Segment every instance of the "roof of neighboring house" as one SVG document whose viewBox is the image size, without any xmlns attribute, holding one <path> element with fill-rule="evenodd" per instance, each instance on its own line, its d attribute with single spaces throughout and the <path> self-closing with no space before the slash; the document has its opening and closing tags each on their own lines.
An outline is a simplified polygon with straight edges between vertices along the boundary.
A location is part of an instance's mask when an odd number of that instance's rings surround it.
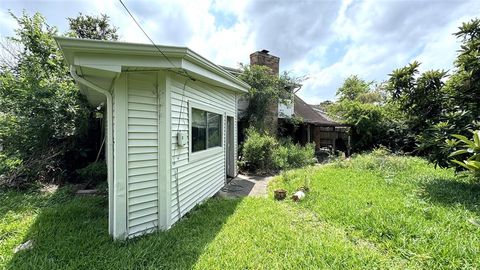
<svg viewBox="0 0 480 270">
<path fill-rule="evenodd" d="M 294 101 L 294 112 L 295 116 L 303 118 L 304 122 L 321 126 L 346 126 L 346 125 L 335 121 L 328 117 L 323 111 L 319 111 L 315 110 L 312 106 L 308 104 L 295 94 Z"/>
</svg>

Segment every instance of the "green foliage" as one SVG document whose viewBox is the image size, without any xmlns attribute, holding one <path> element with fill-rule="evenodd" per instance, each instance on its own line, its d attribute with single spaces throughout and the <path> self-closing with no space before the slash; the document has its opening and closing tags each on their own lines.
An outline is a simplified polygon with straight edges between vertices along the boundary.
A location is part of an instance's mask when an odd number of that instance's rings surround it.
<svg viewBox="0 0 480 270">
<path fill-rule="evenodd" d="M 70 31 L 68 34 L 72 37 L 81 38 L 103 40 L 118 40 L 118 36 L 117 32 L 118 28 L 113 26 L 109 22 L 109 18 L 106 14 L 102 14 L 99 16 L 95 16 L 85 15 L 80 12 L 77 17 L 71 18 L 73 17 L 68 18 Z"/>
<path fill-rule="evenodd" d="M 303 78 L 293 78 L 286 72 L 279 76 L 272 74 L 271 68 L 260 65 L 253 65 L 251 66 L 242 66 L 243 71 L 239 78 L 248 83 L 251 87 L 248 94 L 248 100 L 249 104 L 244 118 L 248 121 L 249 125 L 261 131 L 266 131 L 272 134 L 276 134 L 276 130 L 272 130 L 272 125 L 270 125 L 269 119 L 273 117 L 277 118 L 277 106 L 278 102 L 287 103 L 292 102 L 292 94 L 291 89 L 300 83 Z"/>
<path fill-rule="evenodd" d="M 273 153 L 273 163 L 276 169 L 284 170 L 287 169 L 298 168 L 310 165 L 312 165 L 316 162 L 315 157 L 315 144 L 311 143 L 302 146 L 298 144 L 294 144 L 290 141 L 286 141 L 275 149 Z"/>
<path fill-rule="evenodd" d="M 84 168 L 76 170 L 79 175 L 80 180 L 88 185 L 96 186 L 98 184 L 102 182 L 106 182 L 107 180 L 107 165 L 105 161 L 98 161 L 90 164 Z"/>
<path fill-rule="evenodd" d="M 451 161 L 466 169 L 470 171 L 478 178 L 480 178 L 480 130 L 475 130 L 477 131 L 473 131 L 472 140 L 470 140 L 466 137 L 462 135 L 457 134 L 451 135 L 458 140 L 452 142 L 453 145 L 457 146 L 460 144 L 459 149 L 451 153 L 449 157 L 457 156 L 459 155 L 468 156 L 467 158 L 461 161 L 455 159 Z"/>
<path fill-rule="evenodd" d="M 242 156 L 239 164 L 241 168 L 251 171 L 266 172 L 271 171 L 274 167 L 273 154 L 274 150 L 279 146 L 278 142 L 273 136 L 266 133 L 261 133 L 257 131 L 253 128 L 246 129 L 246 139 L 242 146 Z"/>
<path fill-rule="evenodd" d="M 406 151 L 409 144 L 407 135 L 405 137 L 406 128 L 398 117 L 402 113 L 396 113 L 397 109 L 389 104 L 381 106 L 377 104 L 364 103 L 357 101 L 352 101 L 344 100 L 329 107 L 329 112 L 341 116 L 343 122 L 352 126 L 351 131 L 352 150 L 356 152 L 368 150 L 380 145 L 384 145 L 396 151 Z"/>
<path fill-rule="evenodd" d="M 96 149 L 92 149 L 92 140 L 88 136 L 92 133 L 93 123 L 98 124 L 91 116 L 93 112 L 71 78 L 61 52 L 59 50 L 53 37 L 59 34 L 57 29 L 48 25 L 44 17 L 39 12 L 31 16 L 24 12 L 21 16 L 11 15 L 18 24 L 14 37 L 7 38 L 9 45 L 17 50 L 9 50 L 13 60 L 2 62 L 0 68 L 0 142 L 3 147 L 2 154 L 11 159 L 18 159 L 22 165 L 15 168 L 11 166 L 3 166 L 5 173 L 0 182 L 14 184 L 16 180 L 23 183 L 38 181 L 51 181 L 64 180 L 71 175 L 78 166 L 83 166 L 90 152 L 95 152 L 92 156 L 96 154 Z M 116 38 L 115 34 L 116 28 L 112 28 L 108 23 L 108 16 L 96 17 L 79 15 L 78 19 L 70 18 L 71 27 L 77 27 L 78 36 L 89 38 Z"/>
<path fill-rule="evenodd" d="M 38 13 L 30 17 L 25 13 L 18 17 L 12 14 L 17 23 L 16 36 L 9 40 L 22 48 L 21 52 L 17 56 L 17 61 L 14 67 L 2 66 L 0 73 L 0 137 L 6 155 L 13 155 L 22 160 L 28 159 L 33 163 L 28 165 L 39 168 L 34 163 L 46 161 L 38 157 L 43 153 L 50 151 L 46 150 L 52 145 L 71 144 L 74 137 L 84 134 L 86 122 L 89 113 L 89 109 L 69 76 L 62 56 L 55 44 L 53 36 L 57 35 L 57 30 L 53 27 L 48 26 L 43 16 Z M 63 155 L 55 155 L 61 159 Z"/>
<path fill-rule="evenodd" d="M 22 162 L 22 160 L 13 156 L 9 156 L 0 153 L 0 180 L 2 176 L 2 175 L 10 172 L 19 166 Z"/>
<path fill-rule="evenodd" d="M 412 147 L 411 139 L 406 134 L 407 127 L 402 117 L 402 113 L 396 105 L 388 102 L 387 101 L 389 94 L 384 83 L 376 84 L 373 82 L 367 82 L 355 75 L 347 78 L 342 86 L 338 89 L 337 93 L 338 101 L 334 103 L 328 103 L 324 104 L 325 109 L 329 114 L 339 116 L 342 122 L 348 124 L 352 127 L 350 131 L 352 150 L 356 152 L 370 150 L 379 145 L 384 145 L 395 151 L 410 151 Z"/>
<path fill-rule="evenodd" d="M 346 123 L 353 125 L 352 132 L 352 143 L 354 151 L 368 150 L 380 145 L 384 145 L 395 152 L 407 152 L 426 157 L 430 161 L 442 167 L 453 166 L 448 157 L 453 146 L 445 143 L 445 139 L 453 134 L 468 135 L 468 130 L 475 130 L 480 128 L 480 58 L 480 19 L 474 19 L 461 26 L 455 36 L 463 42 L 455 63 L 456 69 L 450 74 L 442 70 L 431 70 L 423 73 L 419 72 L 420 62 L 414 62 L 402 68 L 394 70 L 385 84 L 381 84 L 372 89 L 372 85 L 355 76 L 348 77 L 343 86 L 337 91 L 338 101 L 326 106 L 328 112 L 341 116 Z"/>
<path fill-rule="evenodd" d="M 346 78 L 342 86 L 337 90 L 336 94 L 340 102 L 348 100 L 348 101 L 352 101 L 356 100 L 361 96 L 370 93 L 370 87 L 372 84 L 365 81 L 361 79 L 356 75 L 351 75 L 350 77 Z"/>
<path fill-rule="evenodd" d="M 461 26 L 455 36 L 462 41 L 461 49 L 455 63 L 456 68 L 446 82 L 446 71 L 428 71 L 422 74 L 418 74 L 419 63 L 415 62 L 406 67 L 394 71 L 389 81 L 389 89 L 392 93 L 393 102 L 399 105 L 400 109 L 406 113 L 406 123 L 409 127 L 411 136 L 415 138 L 416 148 L 416 153 L 425 157 L 441 167 L 453 165 L 447 159 L 453 145 L 445 144 L 445 139 L 454 134 L 467 135 L 468 130 L 478 129 L 480 125 L 480 62 L 478 58 L 480 54 L 480 19 L 475 19 Z"/>
<path fill-rule="evenodd" d="M 480 114 L 480 42 L 480 19 L 476 18 L 469 22 L 463 23 L 458 32 L 455 33 L 455 36 L 462 41 L 458 56 L 455 62 L 457 77 L 453 83 L 452 99 L 458 104 L 462 104 L 462 109 L 472 112 L 473 116 L 476 116 L 478 121 Z"/>
<path fill-rule="evenodd" d="M 266 132 L 261 133 L 250 127 L 246 132 L 247 134 L 247 138 L 243 145 L 242 152 L 242 156 L 239 164 L 242 169 L 257 173 L 272 172 L 279 170 L 301 167 L 315 163 L 315 148 L 314 144 L 308 144 L 304 146 L 287 141 L 279 143 L 276 138 Z"/>
<path fill-rule="evenodd" d="M 438 121 L 445 105 L 446 99 L 445 93 L 443 88 L 444 84 L 444 79 L 446 75 L 446 71 L 428 71 L 417 77 L 420 63 L 416 61 L 407 66 L 393 71 L 390 75 L 388 88 L 391 92 L 393 101 L 400 105 L 400 110 L 405 111 L 410 127 L 415 131 L 419 131 Z"/>
</svg>

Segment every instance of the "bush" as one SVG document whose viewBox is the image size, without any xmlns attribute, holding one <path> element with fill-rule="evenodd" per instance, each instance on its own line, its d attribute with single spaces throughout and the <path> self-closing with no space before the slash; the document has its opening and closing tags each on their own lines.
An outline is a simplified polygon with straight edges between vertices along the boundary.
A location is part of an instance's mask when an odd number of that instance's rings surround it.
<svg viewBox="0 0 480 270">
<path fill-rule="evenodd" d="M 273 168 L 273 152 L 279 145 L 278 141 L 272 136 L 267 134 L 268 133 L 261 134 L 254 129 L 251 128 L 246 130 L 246 134 L 247 138 L 243 145 L 242 152 L 242 157 L 239 163 L 240 167 L 243 169 L 254 172 L 260 171 L 265 172 L 271 171 Z"/>
<path fill-rule="evenodd" d="M 305 147 L 298 144 L 294 144 L 289 141 L 279 143 L 276 138 L 266 133 L 262 134 L 254 129 L 247 129 L 247 138 L 243 145 L 242 152 L 242 156 L 239 164 L 240 168 L 251 172 L 264 173 L 274 172 L 280 170 L 302 167 L 316 163 L 315 154 L 315 148 L 314 144 L 307 144 Z"/>
<path fill-rule="evenodd" d="M 79 178 L 83 181 L 81 182 L 87 183 L 87 186 L 95 186 L 100 183 L 102 182 L 106 182 L 107 180 L 107 166 L 105 162 L 106 161 L 99 161 L 90 164 L 84 168 L 76 170 L 79 175 Z"/>
</svg>

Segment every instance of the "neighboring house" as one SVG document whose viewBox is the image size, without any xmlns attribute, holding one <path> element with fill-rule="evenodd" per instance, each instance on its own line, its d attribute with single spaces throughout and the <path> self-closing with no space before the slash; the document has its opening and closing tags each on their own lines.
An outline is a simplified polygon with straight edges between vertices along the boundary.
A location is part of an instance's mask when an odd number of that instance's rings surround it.
<svg viewBox="0 0 480 270">
<path fill-rule="evenodd" d="M 248 85 L 218 66 L 185 47 L 174 47 L 57 37 L 56 41 L 63 52 L 74 79 L 93 107 L 102 104 L 106 107 L 109 216 L 109 233 L 116 239 L 125 239 L 158 229 L 167 229 L 197 204 L 213 195 L 224 186 L 227 177 L 236 175 L 237 135 L 237 98 L 249 89 Z"/>
<path fill-rule="evenodd" d="M 328 148 L 334 150 L 339 150 L 344 152 L 349 156 L 350 148 L 349 126 L 336 121 L 332 119 L 323 111 L 308 104 L 296 95 L 294 95 L 293 110 L 294 111 L 293 116 L 301 118 L 302 122 L 298 127 L 293 128 L 289 122 L 284 117 L 279 123 L 283 123 L 284 129 L 290 129 L 297 141 L 302 144 L 310 142 L 314 142 L 317 150 L 324 148 Z"/>
<path fill-rule="evenodd" d="M 350 142 L 349 129 L 348 125 L 343 124 L 328 117 L 326 113 L 305 102 L 295 93 L 300 90 L 301 85 L 294 85 L 287 91 L 291 91 L 292 101 L 286 104 L 279 102 L 272 104 L 267 104 L 267 120 L 269 125 L 273 126 L 280 136 L 291 137 L 294 142 L 304 144 L 314 141 L 317 152 L 323 148 L 328 148 L 332 150 L 340 150 L 349 154 L 350 150 Z M 250 55 L 250 65 L 263 65 L 269 67 L 274 75 L 279 75 L 279 68 L 280 58 L 276 56 L 271 55 L 268 50 L 256 51 Z M 244 113 L 248 106 L 248 98 L 244 96 L 239 98 L 238 108 L 239 118 L 241 120 Z M 244 139 L 243 128 L 249 125 L 247 123 L 240 121 L 238 138 L 241 143 Z M 240 75 L 241 70 L 225 67 L 223 68 L 236 76 Z M 300 119 L 302 123 L 292 124 L 291 118 Z"/>
</svg>

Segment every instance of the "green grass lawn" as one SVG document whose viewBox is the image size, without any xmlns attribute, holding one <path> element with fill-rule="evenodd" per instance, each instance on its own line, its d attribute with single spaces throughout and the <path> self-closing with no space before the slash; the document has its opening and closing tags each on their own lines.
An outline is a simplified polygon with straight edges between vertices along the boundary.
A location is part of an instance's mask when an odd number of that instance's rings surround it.
<svg viewBox="0 0 480 270">
<path fill-rule="evenodd" d="M 480 269 L 480 228 L 471 221 L 480 220 L 480 185 L 471 183 L 469 179 L 455 176 L 451 170 L 436 169 L 419 158 L 364 155 L 353 159 L 320 167 L 302 169 L 284 173 L 274 180 L 269 189 L 284 188 L 291 193 L 305 184 L 311 189 L 304 201 L 296 203 L 289 200 L 278 202 L 271 198 L 211 199 L 197 208 L 169 231 L 156 233 L 124 242 L 113 242 L 107 234 L 107 199 L 101 196 L 91 197 L 74 197 L 66 187 L 51 195 L 34 192 L 0 191 L 0 268 L 27 269 L 268 269 Z M 13 248 L 28 239 L 34 239 L 34 249 L 13 254 Z"/>
</svg>

